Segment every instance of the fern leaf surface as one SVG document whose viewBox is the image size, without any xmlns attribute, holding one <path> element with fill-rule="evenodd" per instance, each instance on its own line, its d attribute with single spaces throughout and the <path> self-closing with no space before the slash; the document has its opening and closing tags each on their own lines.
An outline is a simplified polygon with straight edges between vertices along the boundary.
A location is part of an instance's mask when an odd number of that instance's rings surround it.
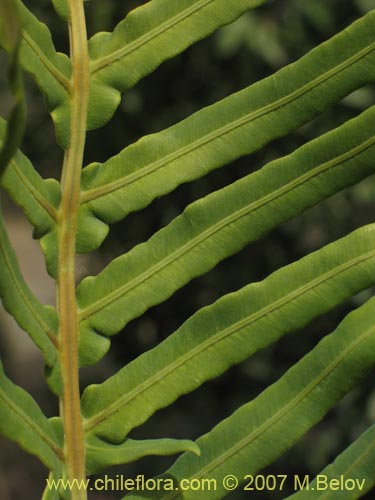
<svg viewBox="0 0 375 500">
<path fill-rule="evenodd" d="M 163 456 L 173 455 L 188 451 L 193 453 L 199 456 L 199 447 L 192 441 L 187 440 L 165 439 L 135 440 L 131 439 L 126 439 L 122 444 L 112 444 L 104 441 L 94 436 L 89 436 L 86 442 L 86 447 L 87 469 L 88 474 L 93 474 L 114 465 L 130 463 L 143 457 L 152 455 Z"/>
<path fill-rule="evenodd" d="M 90 386 L 83 393 L 82 406 L 86 422 L 86 431 L 115 442 L 123 440 L 131 429 L 140 425 L 157 410 L 170 404 L 180 396 L 197 388 L 205 381 L 218 376 L 231 366 L 245 360 L 258 350 L 276 341 L 285 334 L 301 328 L 314 318 L 333 308 L 349 297 L 375 283 L 375 224 L 360 229 L 337 241 L 272 274 L 262 282 L 253 284 L 220 299 L 212 305 L 200 310 L 182 325 L 177 331 L 156 347 L 140 356 L 102 384 Z"/>
<path fill-rule="evenodd" d="M 16 2 L 21 17 L 22 41 L 20 48 L 20 60 L 23 68 L 33 76 L 36 82 L 46 99 L 47 105 L 55 124 L 57 139 L 62 147 L 67 147 L 69 140 L 69 101 L 71 64 L 69 58 L 64 54 L 56 52 L 50 32 L 46 25 L 42 23 L 28 10 L 22 1 L 18 0 Z M 0 44 L 5 50 L 10 51 L 9 45 L 5 37 L 0 37 Z"/>
<path fill-rule="evenodd" d="M 63 20 L 68 21 L 70 20 L 70 10 L 68 0 L 52 0 L 52 3 L 55 9 L 55 10 L 58 14 Z"/>
<path fill-rule="evenodd" d="M 131 11 L 125 19 L 117 25 L 112 33 L 102 32 L 95 35 L 89 42 L 92 78 L 91 83 L 88 128 L 95 128 L 105 124 L 112 116 L 120 101 L 120 93 L 138 82 L 141 78 L 150 73 L 164 61 L 175 56 L 194 43 L 208 36 L 218 28 L 233 21 L 247 10 L 262 4 L 266 0 L 178 0 L 152 0 L 145 5 Z M 97 101 L 104 101 L 106 106 L 97 107 Z"/>
<path fill-rule="evenodd" d="M 326 414 L 337 402 L 369 373 L 375 362 L 375 324 L 374 319 L 375 299 L 371 299 L 363 306 L 348 315 L 334 332 L 326 337 L 309 353 L 274 384 L 268 388 L 254 400 L 244 405 L 208 433 L 196 441 L 202 453 L 199 457 L 183 454 L 166 473 L 166 477 L 173 477 L 177 483 L 183 478 L 199 478 L 208 477 L 217 481 L 217 490 L 205 492 L 205 498 L 218 499 L 228 494 L 223 486 L 223 478 L 229 474 L 235 475 L 242 482 L 246 474 L 253 474 L 273 461 L 291 446 Z M 185 499 L 201 498 L 201 492 L 191 491 L 182 492 L 160 493 L 156 497 L 170 500 L 183 497 Z M 137 498 L 131 495 L 125 498 Z"/>
<path fill-rule="evenodd" d="M 83 169 L 78 245 L 78 252 L 90 251 L 100 245 L 108 231 L 106 225 L 118 221 L 129 213 L 144 207 L 154 199 L 171 191 L 182 183 L 195 179 L 241 156 L 252 153 L 270 141 L 287 133 L 310 120 L 319 113 L 359 87 L 374 80 L 375 76 L 373 28 L 375 15 L 373 11 L 299 60 L 267 78 L 215 104 L 200 111 L 169 129 L 143 138 L 103 164 L 94 163 Z"/>
<path fill-rule="evenodd" d="M 1 187 L 8 192 L 9 196 L 22 208 L 26 216 L 34 228 L 34 236 L 39 239 L 54 228 L 57 211 L 60 199 L 60 185 L 55 179 L 42 179 L 26 156 L 18 150 L 1 179 Z M 0 143 L 5 138 L 6 122 L 0 118 Z"/>
<path fill-rule="evenodd" d="M 96 356 L 101 353 L 95 347 L 95 336 L 102 342 L 102 335 L 113 335 L 148 308 L 165 300 L 173 293 L 192 279 L 208 271 L 222 260 L 238 251 L 249 242 L 259 238 L 280 223 L 293 217 L 340 190 L 353 184 L 375 172 L 373 157 L 375 146 L 372 124 L 375 110 L 371 108 L 358 117 L 324 136 L 309 143 L 288 156 L 272 162 L 262 169 L 192 204 L 168 226 L 158 232 L 147 242 L 136 247 L 126 254 L 116 259 L 97 276 L 85 278 L 78 286 L 77 295 L 82 336 L 82 354 L 87 353 L 82 362 L 90 362 L 89 356 Z"/>
<path fill-rule="evenodd" d="M 0 365 L 0 432 L 8 438 L 18 443 L 26 451 L 36 456 L 50 469 L 54 469 L 63 458 L 63 453 L 59 446 L 57 438 L 51 425 L 31 396 L 21 388 L 13 383 L 9 379 L 5 374 L 1 362 Z"/>
<path fill-rule="evenodd" d="M 0 295 L 5 308 L 14 317 L 17 322 L 30 336 L 36 345 L 42 350 L 47 364 L 52 367 L 56 363 L 57 329 L 57 318 L 55 310 L 52 307 L 42 306 L 28 287 L 23 278 L 19 268 L 17 258 L 9 241 L 2 218 L 0 218 Z"/>
</svg>

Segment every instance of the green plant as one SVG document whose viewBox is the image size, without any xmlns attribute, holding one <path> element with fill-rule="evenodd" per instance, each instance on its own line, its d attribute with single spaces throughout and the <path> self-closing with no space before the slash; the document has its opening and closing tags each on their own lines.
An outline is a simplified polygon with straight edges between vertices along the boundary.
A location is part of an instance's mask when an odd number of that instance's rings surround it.
<svg viewBox="0 0 375 500">
<path fill-rule="evenodd" d="M 43 499 L 88 498 L 79 481 L 116 464 L 126 464 L 148 454 L 163 455 L 185 452 L 162 477 L 174 479 L 173 491 L 154 492 L 157 498 L 200 498 L 203 491 L 178 491 L 181 479 L 208 478 L 218 481 L 216 491 L 204 492 L 205 498 L 222 498 L 227 492 L 222 478 L 233 473 L 242 481 L 276 459 L 316 423 L 374 367 L 375 353 L 374 298 L 346 317 L 339 326 L 276 382 L 251 402 L 244 405 L 196 442 L 168 439 L 136 441 L 127 436 L 157 411 L 256 352 L 375 283 L 374 225 L 366 226 L 282 269 L 198 311 L 173 334 L 155 348 L 140 356 L 102 384 L 87 387 L 80 398 L 78 368 L 97 363 L 109 349 L 110 338 L 150 307 L 165 300 L 185 284 L 283 222 L 375 172 L 374 108 L 369 108 L 359 116 L 246 177 L 189 205 L 182 214 L 144 243 L 111 262 L 98 276 L 85 278 L 76 288 L 75 256 L 98 248 L 107 235 L 108 226 L 179 186 L 258 149 L 274 139 L 287 134 L 375 78 L 374 10 L 293 64 L 162 132 L 142 138 L 102 164 L 94 163 L 82 168 L 86 131 L 108 123 L 120 101 L 120 95 L 163 62 L 265 0 L 154 0 L 131 12 L 112 34 L 98 33 L 87 42 L 83 2 L 78 0 L 51 0 L 59 15 L 69 24 L 71 57 L 56 52 L 49 32 L 19 0 L 1 0 L 1 44 L 11 56 L 9 82 L 16 101 L 9 122 L 0 121 L 3 144 L 0 158 L 1 184 L 30 220 L 43 250 L 49 274 L 57 281 L 56 309 L 41 305 L 24 282 L 2 221 L 0 227 L 0 292 L 4 305 L 41 350 L 45 360 L 47 382 L 60 401 L 60 416 L 47 420 L 33 398 L 1 372 L 0 399 L 0 432 L 40 459 L 50 471 L 50 479 L 78 480 L 72 490 L 46 488 Z M 65 151 L 61 182 L 42 179 L 19 148 L 24 122 L 24 100 L 21 67 L 35 77 L 53 119 L 58 143 Z M 358 498 L 374 486 L 375 429 L 373 425 L 323 471 L 330 478 L 344 476 L 366 479 L 363 485 L 344 498 Z M 297 499 L 328 497 L 327 491 L 319 493 L 312 487 L 295 493 Z M 132 496 L 148 498 L 149 492 L 138 492 Z"/>
</svg>

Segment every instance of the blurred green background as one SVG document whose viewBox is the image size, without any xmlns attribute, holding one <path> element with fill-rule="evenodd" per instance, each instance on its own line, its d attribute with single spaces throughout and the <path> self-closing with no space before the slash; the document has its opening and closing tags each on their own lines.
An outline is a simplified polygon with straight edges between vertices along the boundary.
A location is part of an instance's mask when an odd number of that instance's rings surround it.
<svg viewBox="0 0 375 500">
<path fill-rule="evenodd" d="M 272 73 L 281 67 L 297 59 L 375 6 L 373 0 L 274 0 L 247 14 L 207 39 L 196 44 L 181 55 L 167 62 L 125 94 L 113 120 L 103 128 L 88 134 L 85 164 L 104 160 L 144 135 L 164 129 L 200 109 Z M 131 322 L 122 333 L 113 339 L 111 351 L 97 367 L 82 370 L 83 385 L 102 381 L 136 356 L 157 344 L 199 308 L 251 282 L 260 280 L 279 268 L 373 220 L 375 205 L 374 179 L 370 178 L 279 227 L 202 277 L 194 280 L 165 303 L 151 309 L 143 317 Z M 351 299 L 339 308 L 315 321 L 303 330 L 290 335 L 191 394 L 180 399 L 172 407 L 159 412 L 146 424 L 131 434 L 138 438 L 163 437 L 197 438 L 272 383 L 337 325 L 345 314 L 369 298 L 374 290 L 368 290 Z M 112 227 L 109 238 L 93 256 L 79 260 L 80 275 L 96 273 L 113 258 L 148 238 L 182 211 L 187 204 L 248 174 L 273 159 L 289 153 L 307 141 L 344 122 L 374 103 L 375 86 L 369 86 L 357 91 L 307 125 L 284 138 L 273 142 L 257 153 L 211 173 L 204 178 L 186 185 Z M 350 394 L 294 447 L 263 473 L 315 475 L 375 420 L 374 372 Z M 3 311 L 0 317 L 0 353 L 9 376 L 32 393 L 48 415 L 57 414 L 57 405 L 43 380 L 43 369 L 40 358 L 25 334 L 19 331 Z M 23 149 L 42 175 L 59 178 L 62 153 L 55 145 L 53 129 L 42 98 L 31 79 L 27 77 L 28 120 Z M 0 499 L 7 500 L 22 498 L 39 499 L 44 486 L 46 472 L 35 460 L 4 439 L 0 439 Z M 53 285 L 45 273 L 37 243 L 31 241 L 31 230 L 16 207 L 4 196 L 8 227 L 30 285 L 45 303 L 53 302 Z M 138 1 L 92 0 L 86 4 L 89 36 L 98 31 L 109 31 L 132 9 L 147 2 Z M 31 0 L 23 2 L 42 20 L 50 26 L 58 50 L 68 52 L 66 25 L 55 16 L 49 0 Z M 111 469 L 110 475 L 122 474 L 130 478 L 139 473 L 150 477 L 162 472 L 175 459 L 152 457 L 128 466 Z M 7 58 L 0 53 L 0 114 L 5 117 L 9 109 L 9 96 L 6 86 Z M 281 492 L 251 494 L 253 498 L 278 500 L 293 492 L 287 487 Z M 120 492 L 91 493 L 91 500 L 119 499 Z M 236 492 L 227 498 L 248 498 L 250 492 Z"/>
</svg>

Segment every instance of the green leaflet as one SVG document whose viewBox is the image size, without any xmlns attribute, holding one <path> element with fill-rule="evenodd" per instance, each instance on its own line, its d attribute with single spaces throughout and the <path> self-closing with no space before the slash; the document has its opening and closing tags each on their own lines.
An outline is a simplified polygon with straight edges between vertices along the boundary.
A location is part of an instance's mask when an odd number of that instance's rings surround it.
<svg viewBox="0 0 375 500">
<path fill-rule="evenodd" d="M 68 21 L 69 21 L 70 16 L 70 12 L 68 0 L 52 0 L 52 3 L 56 11 L 63 20 Z"/>
<path fill-rule="evenodd" d="M 56 438 L 53 428 L 31 396 L 25 391 L 11 382 L 6 376 L 0 363 L 0 433 L 16 442 L 26 451 L 36 456 L 50 469 L 54 469 L 61 460 L 63 455 Z"/>
<path fill-rule="evenodd" d="M 15 203 L 22 207 L 26 216 L 34 228 L 34 238 L 41 238 L 41 244 L 45 257 L 48 271 L 52 276 L 56 276 L 57 256 L 56 229 L 55 222 L 56 222 L 61 193 L 60 184 L 54 179 L 42 179 L 34 168 L 30 161 L 18 150 L 1 178 L 1 187 L 7 191 Z M 6 122 L 0 118 L 0 144 L 4 137 L 6 132 Z"/>
<path fill-rule="evenodd" d="M 209 35 L 219 27 L 234 20 L 247 10 L 262 3 L 266 0 L 180 0 L 178 3 L 173 0 L 154 0 L 143 7 L 133 11 L 118 25 L 113 33 L 100 33 L 94 36 L 90 43 L 92 62 L 92 79 L 87 127 L 89 130 L 102 126 L 110 120 L 120 101 L 120 92 L 133 85 L 141 78 L 152 71 L 165 60 L 170 58 L 181 52 L 193 43 Z M 57 138 L 61 147 L 67 148 L 69 141 L 69 130 L 70 114 L 69 103 L 71 64 L 66 55 L 56 52 L 48 28 L 35 17 L 21 2 L 17 0 L 21 14 L 23 33 L 23 41 L 21 45 L 21 62 L 25 69 L 32 74 L 47 100 L 47 104 L 55 124 Z M 66 0 L 53 0 L 56 11 L 64 19 L 69 19 L 69 9 Z M 9 49 L 5 40 L 1 38 L 0 43 L 5 49 Z M 228 1 L 232 6 L 228 9 Z"/>
<path fill-rule="evenodd" d="M 308 486 L 309 490 L 302 490 L 288 497 L 288 500 L 335 500 L 338 498 L 341 500 L 354 500 L 361 497 L 375 485 L 374 467 L 375 459 L 375 425 L 373 425 L 365 432 L 350 446 L 336 458 L 334 462 L 324 469 L 319 475 L 320 486 L 321 490 L 317 486 L 317 480 L 312 481 Z M 358 480 L 361 486 L 351 491 L 340 488 L 337 491 L 332 488 L 324 490 L 324 482 L 334 480 L 342 478 Z"/>
<path fill-rule="evenodd" d="M 0 214 L 0 296 L 5 309 L 12 315 L 23 330 L 27 332 L 37 346 L 41 349 L 46 363 L 50 371 L 51 386 L 55 392 L 60 392 L 59 388 L 61 383 L 60 376 L 60 371 L 58 362 L 56 349 L 57 345 L 57 325 L 58 321 L 55 309 L 49 306 L 42 306 L 36 298 L 25 282 L 19 268 L 17 258 L 9 241 L 2 217 Z"/>
<path fill-rule="evenodd" d="M 78 286 L 77 295 L 82 336 L 82 363 L 89 363 L 98 357 L 91 360 L 90 356 L 99 356 L 106 346 L 97 345 L 97 353 L 93 352 L 96 332 L 102 335 L 114 335 L 131 320 L 153 305 L 161 302 L 193 278 L 206 272 L 222 260 L 238 251 L 245 245 L 261 236 L 281 222 L 289 219 L 338 191 L 353 184 L 375 172 L 373 158 L 375 143 L 372 126 L 375 112 L 375 108 L 371 108 L 360 116 L 337 129 L 309 143 L 288 156 L 275 161 L 258 171 L 190 205 L 181 215 L 143 244 L 139 245 L 126 254 L 114 260 L 98 276 L 85 278 Z M 103 339 L 97 338 L 104 344 Z"/>
<path fill-rule="evenodd" d="M 375 362 L 375 299 L 371 299 L 363 306 L 347 316 L 333 333 L 325 338 L 308 354 L 274 384 L 268 388 L 254 400 L 243 406 L 197 441 L 201 451 L 200 457 L 184 454 L 175 463 L 163 476 L 175 478 L 176 484 L 183 478 L 208 478 L 217 480 L 217 490 L 204 492 L 207 499 L 220 499 L 228 493 L 223 486 L 223 478 L 229 474 L 234 474 L 241 482 L 246 474 L 254 474 L 274 460 L 290 447 L 315 424 L 349 391 L 371 370 Z M 201 492 L 189 490 L 183 493 L 176 491 L 169 493 L 161 492 L 153 497 L 168 500 L 179 498 L 190 499 L 201 498 Z M 138 495 L 129 495 L 127 499 L 136 498 Z"/>
<path fill-rule="evenodd" d="M 266 0 L 178 0 L 152 0 L 145 5 L 132 11 L 115 29 L 112 33 L 97 33 L 90 41 L 91 70 L 92 74 L 88 128 L 96 128 L 108 122 L 119 104 L 121 92 L 137 83 L 141 78 L 150 73 L 164 61 L 178 54 L 194 43 L 209 35 L 222 25 L 232 22 L 247 10 L 262 4 Z M 101 101 L 102 105 L 99 109 L 96 104 Z"/>
<path fill-rule="evenodd" d="M 187 440 L 165 439 L 158 439 L 137 441 L 129 439 L 120 444 L 113 444 L 105 442 L 94 436 L 88 436 L 86 447 L 87 469 L 87 474 L 93 474 L 98 472 L 113 465 L 130 463 L 146 456 L 152 455 L 165 456 L 177 454 L 186 451 L 199 455 L 199 448 L 194 442 Z"/>
<path fill-rule="evenodd" d="M 17 258 L 9 241 L 3 221 L 0 214 L 0 295 L 5 308 L 15 318 L 17 322 L 30 336 L 34 342 L 42 351 L 47 367 L 47 376 L 51 389 L 58 394 L 61 389 L 60 369 L 57 360 L 57 318 L 55 309 L 41 305 L 25 282 L 19 268 Z M 46 241 L 54 239 L 54 227 L 60 195 L 60 187 L 57 181 L 51 179 L 43 180 L 35 170 L 30 162 L 21 152 L 17 151 L 5 171 L 1 179 L 1 186 L 23 209 L 28 219 L 34 227 L 34 236 L 42 239 L 42 244 L 45 248 L 45 253 L 51 267 L 57 261 L 55 240 L 46 245 Z M 0 143 L 6 136 L 6 122 L 0 118 Z"/>
<path fill-rule="evenodd" d="M 274 75 L 200 111 L 182 122 L 162 132 L 145 137 L 102 164 L 94 163 L 83 169 L 82 186 L 82 203 L 78 241 L 78 251 L 83 252 L 92 250 L 100 244 L 108 232 L 107 224 L 121 219 L 130 212 L 141 209 L 154 199 L 173 190 L 180 184 L 202 176 L 211 170 L 219 167 L 240 156 L 252 153 L 271 140 L 285 134 L 311 119 L 320 112 L 357 88 L 375 79 L 373 26 L 375 11 L 373 11 L 295 63 L 281 70 Z"/>
<path fill-rule="evenodd" d="M 236 292 L 223 297 L 212 305 L 198 311 L 173 334 L 155 348 L 145 353 L 100 385 L 89 386 L 83 394 L 82 407 L 86 422 L 86 430 L 111 441 L 122 441 L 131 429 L 142 424 L 157 410 L 170 404 L 180 396 L 195 389 L 205 381 L 218 376 L 231 366 L 246 359 L 258 350 L 276 341 L 285 334 L 302 327 L 314 318 L 333 308 L 344 300 L 375 283 L 375 224 L 360 229 L 330 245 L 296 262 L 277 271 L 260 283 L 254 283 Z"/>
<path fill-rule="evenodd" d="M 218 487 L 204 494 L 205 499 L 225 497 L 222 480 L 229 473 L 241 478 L 262 469 L 290 447 L 375 365 L 375 298 L 348 316 L 339 327 L 274 384 L 195 442 L 167 439 L 137 441 L 127 438 L 129 432 L 146 421 L 151 415 L 288 333 L 298 329 L 356 293 L 375 284 L 375 224 L 371 224 L 274 273 L 260 283 L 253 283 L 197 312 L 173 334 L 100 385 L 89 386 L 82 395 L 82 416 L 78 405 L 79 382 L 76 370 L 76 341 L 74 305 L 74 255 L 76 202 L 80 204 L 77 252 L 94 250 L 107 235 L 108 225 L 145 206 L 182 183 L 194 180 L 238 157 L 247 155 L 304 124 L 333 104 L 375 78 L 375 10 L 292 65 L 161 132 L 142 139 L 103 164 L 94 163 L 84 168 L 81 186 L 77 185 L 85 133 L 84 126 L 71 136 L 76 124 L 86 124 L 86 89 L 76 83 L 83 74 L 79 62 L 86 48 L 83 1 L 50 0 L 61 18 L 69 22 L 72 58 L 56 52 L 49 29 L 35 18 L 20 0 L 0 0 L 0 18 L 11 31 L 0 30 L 0 45 L 12 55 L 10 84 L 17 103 L 8 125 L 0 118 L 0 184 L 22 208 L 41 242 L 50 275 L 59 276 L 57 302 L 63 320 L 57 341 L 58 318 L 55 309 L 41 305 L 24 281 L 0 213 L 0 295 L 5 307 L 43 352 L 49 385 L 60 397 L 60 410 L 74 408 L 70 415 L 48 420 L 30 396 L 7 378 L 0 363 L 0 432 L 40 458 L 50 470 L 50 479 L 72 478 L 86 459 L 87 475 L 152 454 L 161 456 L 185 452 L 163 476 L 176 480 L 176 491 L 151 493 L 158 498 L 202 498 L 201 490 L 177 491 L 181 478 L 214 478 Z M 375 172 L 375 106 L 357 118 L 233 184 L 192 204 L 177 218 L 147 241 L 115 260 L 97 276 L 84 279 L 77 288 L 81 364 L 94 364 L 109 347 L 109 338 L 150 307 L 161 302 L 190 281 L 284 221 Z M 99 33 L 90 40 L 91 81 L 87 128 L 95 128 L 109 121 L 120 101 L 120 94 L 167 60 L 265 0 L 150 0 L 127 16 L 111 33 Z M 24 100 L 20 65 L 34 77 L 47 100 L 60 145 L 67 150 L 63 170 L 64 202 L 60 208 L 60 185 L 54 180 L 42 179 L 18 149 L 23 128 Z M 365 475 L 367 489 L 373 486 L 374 426 L 324 470 L 330 478 L 342 474 Z M 42 500 L 68 500 L 77 496 L 62 486 L 58 492 L 46 487 Z M 81 416 L 85 434 L 85 455 L 75 445 L 80 435 Z M 12 30 L 12 16 L 3 10 L 15 7 L 20 10 Z M 309 11 L 318 24 L 325 0 L 319 0 L 322 10 Z M 314 490 L 298 494 L 302 497 L 319 498 Z M 64 391 L 58 359 L 64 361 Z M 73 88 L 71 76 L 72 62 L 77 63 Z M 129 497 L 150 496 L 143 491 Z M 71 122 L 70 106 L 77 111 Z M 59 237 L 60 259 L 57 253 L 57 233 Z"/>
<path fill-rule="evenodd" d="M 15 102 L 11 113 L 6 131 L 4 142 L 0 151 L 0 179 L 18 148 L 22 138 L 25 124 L 25 100 L 22 73 L 19 63 L 19 55 L 21 39 L 21 32 L 19 14 L 14 0 L 0 0 L 0 37 L 5 39 L 10 51 L 10 66 L 8 74 L 9 84 Z"/>
<path fill-rule="evenodd" d="M 53 118 L 56 128 L 56 132 L 59 143 L 62 147 L 66 147 L 69 142 L 69 100 L 71 63 L 67 56 L 61 53 L 57 53 L 54 47 L 49 29 L 34 16 L 24 5 L 20 0 L 16 0 L 21 19 L 22 29 L 22 42 L 20 48 L 20 57 L 21 63 L 25 70 L 32 74 L 35 80 L 46 99 L 48 108 Z M 0 44 L 5 50 L 10 51 L 10 47 L 5 38 L 1 35 L 0 40 Z"/>
<path fill-rule="evenodd" d="M 40 238 L 53 229 L 60 199 L 60 185 L 56 180 L 52 179 L 43 180 L 39 175 L 25 155 L 18 151 L 1 179 L 1 186 L 6 190 L 13 200 L 16 203 L 22 207 L 27 218 L 34 227 L 34 237 Z M 0 118 L 0 144 L 5 136 L 6 130 L 6 122 Z"/>
</svg>

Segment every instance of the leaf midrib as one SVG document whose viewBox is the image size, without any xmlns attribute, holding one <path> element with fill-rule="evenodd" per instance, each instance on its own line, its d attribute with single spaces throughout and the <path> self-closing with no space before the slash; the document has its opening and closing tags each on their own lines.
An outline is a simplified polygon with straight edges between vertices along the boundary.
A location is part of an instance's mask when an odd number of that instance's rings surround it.
<svg viewBox="0 0 375 500">
<path fill-rule="evenodd" d="M 217 345 L 233 335 L 259 321 L 269 314 L 281 309 L 292 300 L 296 300 L 332 279 L 335 278 L 349 269 L 361 264 L 375 257 L 375 249 L 359 257 L 353 258 L 321 275 L 307 283 L 299 287 L 239 321 L 234 323 L 223 330 L 213 335 L 196 346 L 187 353 L 181 356 L 128 393 L 107 406 L 105 410 L 86 420 L 86 433 L 94 428 L 133 400 L 165 378 L 171 373 L 178 370 L 182 366 L 201 354 L 212 346 Z"/>
<path fill-rule="evenodd" d="M 373 334 L 375 330 L 374 326 L 372 326 L 356 339 L 345 349 L 337 355 L 333 361 L 318 374 L 312 381 L 289 402 L 282 407 L 256 429 L 247 436 L 239 441 L 234 445 L 193 475 L 189 479 L 201 478 L 213 470 L 225 463 L 244 448 L 257 439 L 277 422 L 283 418 L 301 402 L 320 384 L 330 375 L 335 371 L 340 364 L 356 347 Z M 175 492 L 163 498 L 169 500 L 174 498 L 179 495 L 179 492 Z"/>
<path fill-rule="evenodd" d="M 375 50 L 375 42 L 348 59 L 344 61 L 318 77 L 287 95 L 224 126 L 175 151 L 139 170 L 123 177 L 115 181 L 107 183 L 102 186 L 84 191 L 82 192 L 81 199 L 82 204 L 99 198 L 129 185 L 147 176 L 172 162 L 177 160 L 186 155 L 245 125 L 279 109 L 286 106 L 338 74 L 351 66 L 368 55 Z M 118 156 L 123 155 L 122 151 Z"/>
<path fill-rule="evenodd" d="M 57 221 L 57 212 L 54 206 L 50 204 L 48 200 L 43 196 L 41 194 L 33 185 L 27 178 L 23 173 L 16 160 L 13 160 L 12 163 L 14 170 L 16 174 L 19 179 L 24 185 L 34 199 L 40 206 L 50 216 L 53 221 Z"/>
<path fill-rule="evenodd" d="M 55 80 L 63 87 L 66 92 L 70 93 L 70 83 L 68 79 L 56 68 L 46 56 L 40 48 L 29 35 L 27 31 L 23 30 L 22 35 L 24 40 L 29 47 L 34 53 L 46 69 Z"/>
<path fill-rule="evenodd" d="M 92 304 L 79 310 L 79 321 L 86 320 L 120 298 L 131 290 L 135 288 L 187 253 L 220 230 L 279 198 L 290 191 L 291 191 L 302 185 L 306 182 L 330 169 L 338 166 L 350 160 L 375 144 L 375 137 L 372 137 L 354 148 L 337 157 L 314 168 L 308 172 L 252 203 L 234 212 L 220 220 L 191 239 L 186 243 L 138 276 L 118 288 Z"/>
<path fill-rule="evenodd" d="M 200 0 L 194 5 L 189 7 L 143 35 L 137 39 L 105 56 L 92 61 L 91 66 L 91 74 L 94 75 L 95 73 L 125 57 L 149 42 L 175 26 L 211 3 L 215 0 Z"/>
</svg>

